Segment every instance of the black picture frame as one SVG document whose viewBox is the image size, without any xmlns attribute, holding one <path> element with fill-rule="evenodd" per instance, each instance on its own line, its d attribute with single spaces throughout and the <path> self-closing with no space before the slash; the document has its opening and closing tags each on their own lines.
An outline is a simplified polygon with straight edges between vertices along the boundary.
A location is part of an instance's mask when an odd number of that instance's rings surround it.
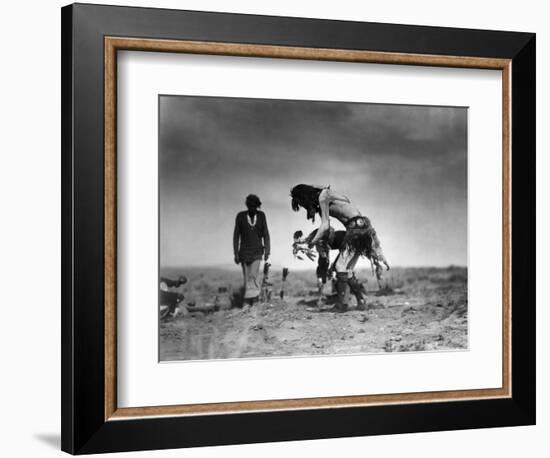
<svg viewBox="0 0 550 458">
<path fill-rule="evenodd" d="M 535 34 L 526 33 L 278 17 L 79 4 L 62 7 L 62 387 L 62 450 L 75 454 L 342 437 L 535 424 L 535 340 L 535 105 Z M 203 41 L 436 55 L 511 59 L 512 225 L 512 394 L 511 398 L 383 405 L 263 412 L 105 420 L 104 223 L 104 40 L 105 36 Z"/>
</svg>

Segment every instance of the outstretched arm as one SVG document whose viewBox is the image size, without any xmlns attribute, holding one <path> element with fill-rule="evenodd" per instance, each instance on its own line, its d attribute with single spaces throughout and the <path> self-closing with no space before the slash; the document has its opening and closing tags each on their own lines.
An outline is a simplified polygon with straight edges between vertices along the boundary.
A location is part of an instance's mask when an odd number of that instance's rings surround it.
<svg viewBox="0 0 550 458">
<path fill-rule="evenodd" d="M 330 202 L 329 195 L 329 188 L 324 188 L 321 192 L 319 196 L 319 201 L 321 213 L 321 224 L 318 230 L 316 235 L 310 243 L 310 246 L 314 245 L 320 241 L 324 236 L 328 234 L 330 230 L 329 207 Z"/>
</svg>

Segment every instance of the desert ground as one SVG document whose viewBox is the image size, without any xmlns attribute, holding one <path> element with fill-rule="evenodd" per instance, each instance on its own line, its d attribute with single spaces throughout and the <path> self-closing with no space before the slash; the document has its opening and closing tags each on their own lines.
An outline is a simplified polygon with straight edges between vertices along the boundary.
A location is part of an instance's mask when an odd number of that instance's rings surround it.
<svg viewBox="0 0 550 458">
<path fill-rule="evenodd" d="M 284 286 L 286 295 L 281 299 L 281 271 L 271 270 L 270 279 L 273 284 L 271 300 L 259 301 L 252 305 L 242 303 L 240 285 L 242 280 L 240 270 L 235 268 L 163 269 L 162 274 L 173 279 L 185 274 L 189 281 L 182 289 L 185 296 L 180 314 L 176 318 L 160 319 L 160 361 L 329 355 L 386 352 L 465 350 L 468 346 L 467 269 L 463 267 L 431 268 L 395 268 L 386 273 L 384 287 L 379 289 L 369 270 L 359 270 L 356 275 L 366 288 L 368 311 L 355 310 L 355 298 L 350 295 L 350 309 L 345 313 L 328 312 L 333 301 L 330 282 L 324 287 L 326 296 L 319 307 L 314 270 L 290 272 Z"/>
</svg>

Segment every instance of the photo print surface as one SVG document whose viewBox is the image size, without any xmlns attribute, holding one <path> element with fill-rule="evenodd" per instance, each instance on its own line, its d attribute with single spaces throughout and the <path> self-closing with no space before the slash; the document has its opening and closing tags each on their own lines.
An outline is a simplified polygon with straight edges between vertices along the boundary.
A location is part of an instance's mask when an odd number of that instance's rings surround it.
<svg viewBox="0 0 550 458">
<path fill-rule="evenodd" d="M 467 211 L 467 107 L 460 107 L 159 95 L 159 360 L 166 361 L 337 355 L 394 352 L 455 351 L 468 349 Z"/>
</svg>

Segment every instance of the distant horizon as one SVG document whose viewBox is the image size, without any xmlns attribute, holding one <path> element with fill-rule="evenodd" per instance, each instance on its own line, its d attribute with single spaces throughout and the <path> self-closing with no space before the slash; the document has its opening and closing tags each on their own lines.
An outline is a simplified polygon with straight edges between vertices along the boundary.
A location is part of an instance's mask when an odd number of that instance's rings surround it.
<svg viewBox="0 0 550 458">
<path fill-rule="evenodd" d="M 182 270 L 189 269 L 213 269 L 228 270 L 235 269 L 235 271 L 240 272 L 240 265 L 232 264 L 223 264 L 198 265 L 194 265 L 180 266 L 176 265 L 160 266 L 160 270 L 167 269 L 178 269 Z M 444 269 L 455 268 L 468 269 L 468 265 L 447 264 L 449 265 L 418 265 L 414 266 L 410 265 L 401 265 L 391 266 L 390 271 L 384 271 L 384 273 L 390 273 L 394 270 L 403 269 Z M 313 264 L 310 267 L 298 268 L 291 269 L 295 271 L 297 270 L 304 271 L 310 270 L 315 271 L 317 266 Z M 368 265 L 362 265 L 354 270 L 371 270 L 370 264 Z M 271 264 L 271 269 L 281 269 L 288 266 L 286 266 L 279 264 Z M 263 261 L 261 266 L 263 267 Z"/>
</svg>

